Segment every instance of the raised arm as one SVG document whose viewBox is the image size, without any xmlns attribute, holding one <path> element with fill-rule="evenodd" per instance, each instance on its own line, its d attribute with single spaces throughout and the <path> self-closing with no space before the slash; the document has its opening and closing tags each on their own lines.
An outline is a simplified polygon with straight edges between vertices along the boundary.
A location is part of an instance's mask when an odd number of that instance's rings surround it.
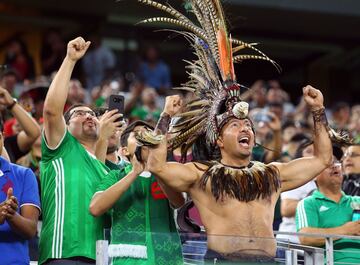
<svg viewBox="0 0 360 265">
<path fill-rule="evenodd" d="M 144 169 L 144 164 L 137 161 L 135 155 L 131 160 L 133 167 L 131 171 L 124 177 L 122 178 L 114 184 L 107 188 L 105 186 L 105 190 L 95 193 L 90 203 L 89 209 L 91 214 L 96 217 L 102 215 L 112 208 L 116 201 L 120 199 L 122 195 L 126 192 L 131 185 L 141 173 Z M 110 180 L 105 180 L 108 181 Z"/>
<path fill-rule="evenodd" d="M 184 164 L 173 162 L 166 162 L 167 156 L 167 142 L 165 139 L 155 148 L 149 148 L 149 156 L 147 162 L 148 170 L 160 179 L 161 184 L 170 188 L 168 191 L 172 189 L 177 192 L 188 191 L 192 184 L 195 183 L 198 178 L 198 171 L 193 163 Z M 175 95 L 166 97 L 164 109 L 154 131 L 166 136 L 171 118 L 182 108 L 182 99 L 177 95 Z"/>
<path fill-rule="evenodd" d="M 17 143 L 20 150 L 24 152 L 28 152 L 32 145 L 40 135 L 40 127 L 37 123 L 35 119 L 30 116 L 23 107 L 17 104 L 16 100 L 13 99 L 8 91 L 2 87 L 0 87 L 0 104 L 6 106 L 8 110 L 10 110 L 12 114 L 16 119 L 21 126 L 23 130 L 18 134 L 17 139 Z"/>
<path fill-rule="evenodd" d="M 68 94 L 70 78 L 76 62 L 83 57 L 91 42 L 86 42 L 81 36 L 68 43 L 67 50 L 67 54 L 60 68 L 50 86 L 45 100 L 43 112 L 44 120 L 44 130 L 47 143 L 50 148 L 55 148 L 58 144 L 64 135 L 66 127 L 64 118 L 63 117 L 63 112 Z"/>
<path fill-rule="evenodd" d="M 194 163 L 183 164 L 175 162 L 166 162 L 167 154 L 167 145 L 165 139 L 162 143 L 155 148 L 149 148 L 149 156 L 147 162 L 147 166 L 149 171 L 162 181 L 162 183 L 177 191 L 183 192 L 187 192 L 193 184 L 197 181 L 198 177 L 198 171 Z"/>
<path fill-rule="evenodd" d="M 311 180 L 315 177 L 331 164 L 332 158 L 332 144 L 327 129 L 327 122 L 325 114 L 325 109 L 323 105 L 323 96 L 320 91 L 308 85 L 303 90 L 304 98 L 313 115 L 314 123 L 314 157 L 309 157 L 297 159 L 284 164 L 278 163 L 273 164 L 279 168 L 280 176 L 282 182 L 282 186 L 281 190 L 284 191 L 293 189 L 303 185 Z"/>
</svg>

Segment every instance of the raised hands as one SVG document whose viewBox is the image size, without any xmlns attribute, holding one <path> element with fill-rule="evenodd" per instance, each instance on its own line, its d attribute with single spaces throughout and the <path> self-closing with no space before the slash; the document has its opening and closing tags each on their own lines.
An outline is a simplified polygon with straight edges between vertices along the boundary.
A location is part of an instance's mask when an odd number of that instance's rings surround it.
<svg viewBox="0 0 360 265">
<path fill-rule="evenodd" d="M 174 95 L 170 96 L 167 96 L 165 100 L 165 104 L 163 112 L 164 112 L 170 115 L 170 117 L 172 117 L 179 112 L 182 107 L 183 103 L 181 97 L 178 95 Z"/>
<path fill-rule="evenodd" d="M 123 116 L 123 114 L 117 112 L 119 111 L 115 109 L 107 112 L 103 115 L 102 116 L 99 121 L 100 126 L 100 130 L 99 135 L 102 139 L 109 139 L 115 132 L 115 131 L 120 129 L 125 123 L 126 122 L 117 120 Z"/>
<path fill-rule="evenodd" d="M 90 45 L 90 41 L 88 41 L 86 42 L 82 37 L 78 37 L 75 39 L 70 41 L 67 46 L 67 57 L 71 60 L 75 62 L 82 58 L 86 52 Z"/>
<path fill-rule="evenodd" d="M 14 196 L 13 195 L 13 189 L 11 188 L 9 188 L 7 192 L 7 197 L 5 201 L 0 204 L 0 224 L 3 224 L 6 219 L 10 219 L 16 214 L 18 207 L 18 202 L 16 197 Z"/>
<path fill-rule="evenodd" d="M 311 111 L 313 111 L 318 110 L 324 107 L 323 102 L 324 104 L 324 99 L 322 94 L 320 90 L 316 89 L 313 87 L 309 85 L 307 85 L 307 86 L 303 88 L 303 95 L 304 99 Z"/>
<path fill-rule="evenodd" d="M 4 88 L 0 86 L 0 105 L 5 106 L 7 107 L 12 105 L 14 102 L 14 100 L 8 91 Z"/>
</svg>

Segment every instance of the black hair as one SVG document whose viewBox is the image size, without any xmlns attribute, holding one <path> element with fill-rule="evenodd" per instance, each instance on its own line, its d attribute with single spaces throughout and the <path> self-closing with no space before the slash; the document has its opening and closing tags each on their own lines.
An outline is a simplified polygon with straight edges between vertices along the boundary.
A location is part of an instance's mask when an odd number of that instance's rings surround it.
<svg viewBox="0 0 360 265">
<path fill-rule="evenodd" d="M 0 67 L 0 78 L 3 79 L 4 77 L 13 76 L 18 80 L 19 78 L 18 74 L 16 70 L 10 68 L 9 70 L 7 67 L 7 65 L 0 65 L 1 69 Z"/>
<path fill-rule="evenodd" d="M 295 155 L 295 159 L 303 157 L 302 153 L 305 148 L 313 144 L 314 143 L 313 140 L 309 139 L 307 139 L 302 141 L 296 151 Z M 343 152 L 340 146 L 334 143 L 332 143 L 332 154 L 340 161 L 343 155 Z"/>
<path fill-rule="evenodd" d="M 295 127 L 296 129 L 296 125 L 294 121 L 288 120 L 287 121 L 286 120 L 282 126 L 282 131 L 283 131 L 288 128 L 291 127 Z"/>
<path fill-rule="evenodd" d="M 75 109 L 73 108 L 82 107 L 89 107 L 88 105 L 80 103 L 75 103 L 77 104 L 74 104 L 68 108 L 64 114 L 64 118 L 67 125 L 69 124 L 69 122 L 71 115 L 71 110 Z"/>
<path fill-rule="evenodd" d="M 332 112 L 337 112 L 341 110 L 341 109 L 348 108 L 350 107 L 348 103 L 341 101 L 339 102 L 337 102 L 332 108 Z"/>
<path fill-rule="evenodd" d="M 291 137 L 289 141 L 290 142 L 294 143 L 301 142 L 305 140 L 310 140 L 310 139 L 306 134 L 302 133 L 297 133 Z"/>
<path fill-rule="evenodd" d="M 141 120 L 137 120 L 127 126 L 126 128 L 122 133 L 120 139 L 120 146 L 122 147 L 126 147 L 128 144 L 128 139 L 130 134 L 135 128 L 135 127 L 139 126 L 143 126 L 152 130 L 154 130 L 154 127 L 146 122 L 145 122 Z"/>
<path fill-rule="evenodd" d="M 294 157 L 295 159 L 303 157 L 302 153 L 304 149 L 314 143 L 313 142 L 310 138 L 306 138 L 302 140 L 299 145 L 295 153 Z"/>
</svg>

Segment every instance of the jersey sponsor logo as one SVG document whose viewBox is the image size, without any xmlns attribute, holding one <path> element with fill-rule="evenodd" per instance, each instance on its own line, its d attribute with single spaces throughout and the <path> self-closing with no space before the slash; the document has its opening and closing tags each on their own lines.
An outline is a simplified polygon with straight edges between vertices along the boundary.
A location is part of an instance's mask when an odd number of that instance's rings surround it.
<svg viewBox="0 0 360 265">
<path fill-rule="evenodd" d="M 14 184 L 13 183 L 9 177 L 5 176 L 6 181 L 3 185 L 1 191 L 7 195 L 7 192 L 9 188 L 14 188 Z"/>
<path fill-rule="evenodd" d="M 329 208 L 325 206 L 322 205 L 319 209 L 319 212 L 323 212 L 328 210 Z"/>
<path fill-rule="evenodd" d="M 65 204 L 65 190 L 64 169 L 62 157 L 51 162 L 54 168 L 55 174 L 55 212 L 54 225 L 52 245 L 52 258 L 62 258 L 63 233 L 64 220 Z"/>
<path fill-rule="evenodd" d="M 151 172 L 147 171 L 143 171 L 142 174 L 141 172 L 139 176 L 145 178 L 150 178 L 151 176 Z"/>
<path fill-rule="evenodd" d="M 156 200 L 162 199 L 166 199 L 167 198 L 165 194 L 163 192 L 157 181 L 151 184 L 151 193 L 152 197 Z"/>
</svg>

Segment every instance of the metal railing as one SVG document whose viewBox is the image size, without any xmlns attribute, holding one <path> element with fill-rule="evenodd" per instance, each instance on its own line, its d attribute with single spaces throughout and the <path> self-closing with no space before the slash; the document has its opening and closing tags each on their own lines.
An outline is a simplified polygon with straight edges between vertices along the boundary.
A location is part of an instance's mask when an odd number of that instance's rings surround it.
<svg viewBox="0 0 360 265">
<path fill-rule="evenodd" d="M 358 251 L 334 250 L 334 239 L 348 239 L 359 240 L 360 244 L 360 236 L 352 236 L 333 234 L 311 233 L 304 233 L 282 232 L 277 231 L 273 234 L 294 235 L 298 236 L 303 237 L 324 238 L 325 242 L 325 250 L 322 248 L 312 247 L 303 245 L 295 244 L 288 242 L 277 242 L 278 247 L 284 247 L 288 246 L 289 259 L 286 259 L 286 262 L 291 259 L 292 263 L 285 263 L 288 264 L 297 264 L 297 259 L 296 250 L 300 250 L 304 252 L 304 264 L 309 265 L 324 264 L 324 260 L 326 265 L 334 265 L 334 252 L 351 253 L 355 255 L 360 258 L 360 248 Z M 335 262 L 338 264 L 351 264 L 355 265 L 356 263 Z"/>
<path fill-rule="evenodd" d="M 276 258 L 275 260 L 281 264 L 290 265 L 300 264 L 309 265 L 320 265 L 324 264 L 328 265 L 341 264 L 359 264 L 357 263 L 334 262 L 334 239 L 342 238 L 343 239 L 349 239 L 360 240 L 360 236 L 350 236 L 330 234 L 300 233 L 280 232 L 274 232 L 274 234 L 293 235 L 303 237 L 324 238 L 325 242 L 325 248 L 308 246 L 293 243 L 284 241 L 277 241 L 277 249 L 285 252 L 284 258 Z M 204 257 L 207 250 L 206 235 L 204 234 L 182 234 L 183 259 L 185 265 L 199 265 L 204 264 Z M 96 242 L 96 252 L 97 256 L 96 261 L 97 265 L 109 265 L 109 244 L 107 240 L 100 240 Z M 360 259 L 360 248 L 359 250 L 353 251 L 341 250 L 341 252 L 352 254 Z M 254 240 L 276 240 L 273 238 L 251 238 Z M 246 237 L 232 237 L 237 240 L 242 240 Z M 339 250 L 335 250 L 335 252 L 339 252 Z"/>
</svg>

